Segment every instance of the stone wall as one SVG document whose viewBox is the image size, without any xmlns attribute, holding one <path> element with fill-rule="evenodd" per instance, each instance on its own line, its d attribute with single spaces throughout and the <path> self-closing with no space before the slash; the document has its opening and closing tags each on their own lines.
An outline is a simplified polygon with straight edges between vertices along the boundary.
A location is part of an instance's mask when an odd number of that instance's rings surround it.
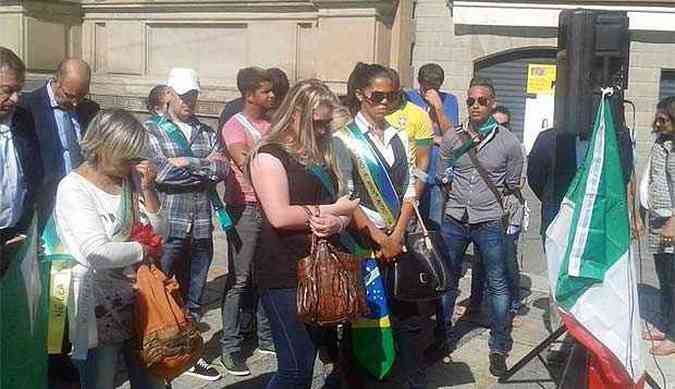
<svg viewBox="0 0 675 389">
<path fill-rule="evenodd" d="M 80 56 L 93 66 L 91 96 L 105 107 L 122 107 L 137 111 L 144 111 L 144 100 L 152 86 L 165 82 L 170 68 L 179 66 L 195 68 L 200 75 L 202 87 L 198 109 L 199 114 L 206 117 L 218 115 L 225 100 L 237 97 L 236 74 L 240 68 L 248 66 L 279 67 L 286 71 L 291 82 L 312 77 L 325 80 L 337 94 L 346 92 L 346 80 L 356 61 L 375 62 L 401 69 L 403 81 L 410 81 L 410 43 L 414 38 L 414 26 L 410 18 L 412 0 L 383 0 L 365 1 L 343 0 L 292 0 L 197 0 L 191 1 L 111 0 L 49 1 L 43 0 L 0 0 L 0 44 L 14 49 L 28 64 L 30 86 L 38 85 L 53 72 L 58 62 L 66 56 Z"/>
<path fill-rule="evenodd" d="M 81 10 L 79 4 L 63 2 L 20 1 L 0 1 L 0 44 L 13 50 L 24 59 L 29 72 L 38 74 L 54 70 L 56 64 L 65 56 L 77 56 L 81 54 Z"/>
</svg>

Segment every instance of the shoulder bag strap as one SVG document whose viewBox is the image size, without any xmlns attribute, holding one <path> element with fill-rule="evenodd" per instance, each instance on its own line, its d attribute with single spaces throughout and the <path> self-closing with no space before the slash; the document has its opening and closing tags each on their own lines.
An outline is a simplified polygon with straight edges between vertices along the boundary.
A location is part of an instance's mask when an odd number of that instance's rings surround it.
<svg viewBox="0 0 675 389">
<path fill-rule="evenodd" d="M 254 140 L 254 143 L 258 143 L 262 137 L 261 133 L 254 124 L 250 122 L 250 121 L 244 114 L 240 112 L 234 116 L 238 121 L 249 133 Z"/>
<path fill-rule="evenodd" d="M 503 197 L 496 186 L 489 177 L 488 173 L 482 165 L 478 159 L 475 147 L 471 147 L 467 152 L 469 156 L 472 163 L 478 172 L 480 176 L 485 183 L 498 201 L 500 208 L 504 211 Z M 468 134 L 462 133 L 462 137 L 469 138 Z"/>
</svg>

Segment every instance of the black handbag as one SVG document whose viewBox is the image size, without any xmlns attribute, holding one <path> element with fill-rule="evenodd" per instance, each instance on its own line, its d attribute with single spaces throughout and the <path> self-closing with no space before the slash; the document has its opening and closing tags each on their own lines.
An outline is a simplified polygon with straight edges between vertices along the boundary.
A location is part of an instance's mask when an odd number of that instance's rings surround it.
<svg viewBox="0 0 675 389">
<path fill-rule="evenodd" d="M 399 256 L 387 273 L 389 289 L 395 299 L 403 301 L 425 301 L 440 298 L 449 288 L 449 273 L 446 262 L 447 250 L 441 235 L 438 231 L 429 231 L 422 220 L 418 208 L 414 205 L 417 221 L 417 231 L 408 233 L 406 237 L 406 252 Z"/>
</svg>

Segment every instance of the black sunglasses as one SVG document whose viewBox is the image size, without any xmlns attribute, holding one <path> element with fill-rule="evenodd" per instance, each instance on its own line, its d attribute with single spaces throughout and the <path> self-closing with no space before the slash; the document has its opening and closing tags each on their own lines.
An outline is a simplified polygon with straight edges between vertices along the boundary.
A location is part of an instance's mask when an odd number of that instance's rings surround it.
<svg viewBox="0 0 675 389">
<path fill-rule="evenodd" d="M 484 96 L 479 96 L 481 97 L 475 98 L 471 97 L 467 98 L 466 103 L 467 107 L 472 107 L 477 101 L 479 105 L 484 107 L 488 106 L 489 102 L 489 98 Z"/>
<path fill-rule="evenodd" d="M 394 101 L 399 95 L 398 92 L 385 92 L 373 91 L 370 96 L 365 96 L 368 102 L 372 104 L 383 104 L 385 101 L 388 102 Z"/>
</svg>

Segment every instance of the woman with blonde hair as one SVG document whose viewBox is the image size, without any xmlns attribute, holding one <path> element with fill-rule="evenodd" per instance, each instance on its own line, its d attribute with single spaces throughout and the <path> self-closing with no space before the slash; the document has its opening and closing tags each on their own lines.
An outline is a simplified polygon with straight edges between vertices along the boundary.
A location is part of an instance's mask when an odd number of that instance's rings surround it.
<svg viewBox="0 0 675 389">
<path fill-rule="evenodd" d="M 297 261 L 309 255 L 312 233 L 322 237 L 333 237 L 348 225 L 353 211 L 358 203 L 345 196 L 337 199 L 330 193 L 338 193 L 331 147 L 331 125 L 334 109 L 339 105 L 336 96 L 319 80 L 307 80 L 298 83 L 291 89 L 273 117 L 270 132 L 251 156 L 250 167 L 251 180 L 264 213 L 263 225 L 254 266 L 255 277 L 262 303 L 271 325 L 277 358 L 278 370 L 267 385 L 267 389 L 288 388 L 309 388 L 312 382 L 314 362 L 317 352 L 317 340 L 325 329 L 306 325 L 297 316 L 296 293 L 298 285 Z M 333 187 L 329 191 L 316 171 L 321 171 Z"/>
<path fill-rule="evenodd" d="M 61 180 L 58 189 L 54 214 L 58 235 L 65 249 L 74 258 L 68 305 L 70 324 L 70 338 L 73 344 L 73 359 L 80 373 L 81 389 L 114 389 L 118 355 L 121 351 L 124 355 L 132 388 L 147 389 L 163 388 L 163 381 L 148 375 L 134 355 L 133 344 L 134 337 L 133 312 L 135 297 L 133 274 L 134 266 L 144 261 L 157 259 L 161 254 L 154 248 L 130 240 L 132 227 L 140 219 L 147 218 L 156 232 L 161 232 L 165 226 L 165 221 L 160 212 L 160 201 L 154 187 L 156 171 L 152 163 L 142 158 L 148 141 L 145 129 L 130 113 L 122 110 L 101 111 L 93 120 L 81 143 L 84 163 Z M 143 202 L 137 207 L 136 198 Z"/>
</svg>

